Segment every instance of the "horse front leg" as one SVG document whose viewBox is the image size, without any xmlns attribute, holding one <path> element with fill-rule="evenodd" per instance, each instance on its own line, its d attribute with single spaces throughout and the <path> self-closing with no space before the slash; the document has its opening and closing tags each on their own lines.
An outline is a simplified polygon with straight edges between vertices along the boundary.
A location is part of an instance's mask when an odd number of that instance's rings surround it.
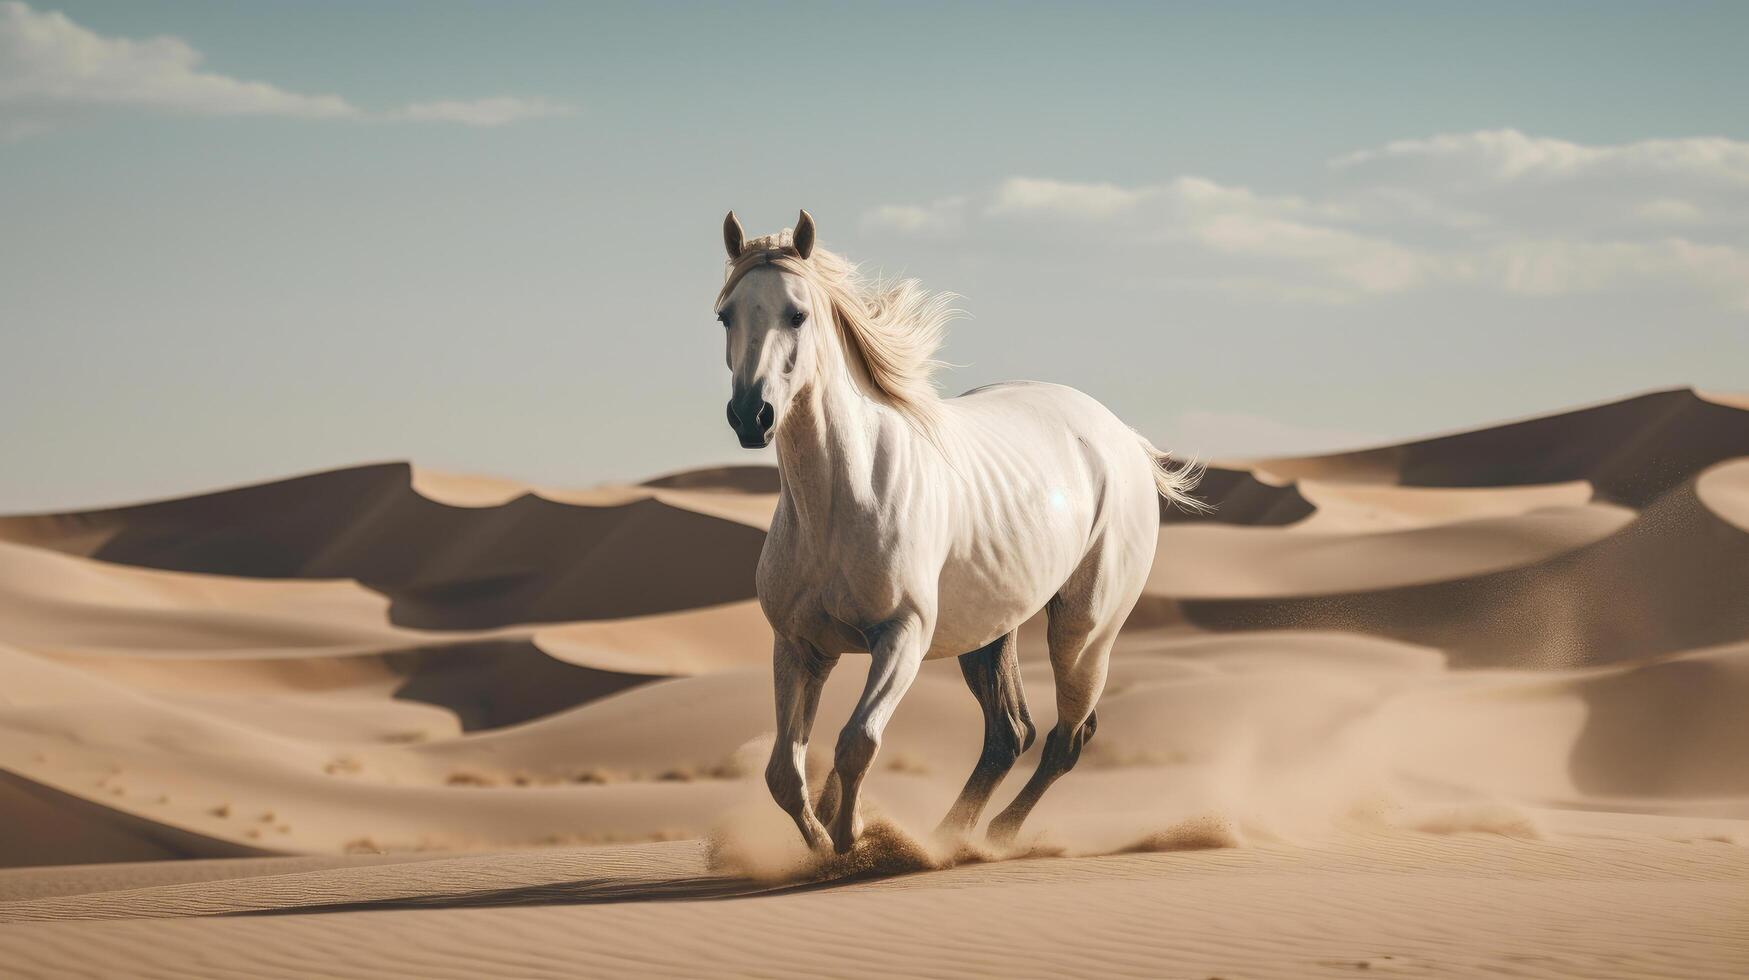
<svg viewBox="0 0 1749 980">
<path fill-rule="evenodd" d="M 828 844 L 827 830 L 809 806 L 805 772 L 808 741 L 813 726 L 822 687 L 838 658 L 823 655 L 805 641 L 779 634 L 775 639 L 773 661 L 777 732 L 766 774 L 767 785 L 775 802 L 792 817 L 806 844 L 813 850 L 824 850 Z"/>
<path fill-rule="evenodd" d="M 871 665 L 861 698 L 837 741 L 834 769 L 838 790 L 838 804 L 830 822 L 832 842 L 838 853 L 848 852 L 863 829 L 858 807 L 861 784 L 878 751 L 885 726 L 899 702 L 913 682 L 929 644 L 929 631 L 921 616 L 912 612 L 870 631 Z"/>
</svg>

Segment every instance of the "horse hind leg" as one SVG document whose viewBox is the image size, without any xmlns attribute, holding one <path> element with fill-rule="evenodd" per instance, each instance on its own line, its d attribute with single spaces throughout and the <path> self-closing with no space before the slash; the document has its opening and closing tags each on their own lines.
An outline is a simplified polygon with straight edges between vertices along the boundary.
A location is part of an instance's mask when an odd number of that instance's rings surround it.
<svg viewBox="0 0 1749 980">
<path fill-rule="evenodd" d="M 1049 608 L 1048 638 L 1057 688 L 1058 721 L 1048 734 L 1038 767 L 1015 799 L 990 823 L 989 839 L 1000 846 L 1010 844 L 1041 797 L 1057 779 L 1074 767 L 1085 744 L 1092 738 L 1098 725 L 1094 707 L 1104 687 L 1110 651 L 1122 618 L 1118 616 L 1096 625 L 1085 610 L 1073 608 L 1070 599 L 1060 592 Z"/>
<path fill-rule="evenodd" d="M 936 830 L 936 836 L 943 840 L 960 838 L 975 826 L 993 794 L 1023 752 L 1032 745 L 1036 733 L 1026 703 L 1019 667 L 1017 633 L 1012 631 L 992 643 L 957 658 L 966 681 L 983 710 L 984 732 L 982 752 L 960 795 Z"/>
<path fill-rule="evenodd" d="M 1025 820 L 1049 787 L 1076 764 L 1082 747 L 1092 738 L 1097 726 L 1097 712 L 1089 710 L 1083 721 L 1072 727 L 1060 723 L 1048 733 L 1038 768 L 1016 799 L 991 822 L 988 835 L 991 842 L 1000 846 L 1011 845 Z"/>
</svg>

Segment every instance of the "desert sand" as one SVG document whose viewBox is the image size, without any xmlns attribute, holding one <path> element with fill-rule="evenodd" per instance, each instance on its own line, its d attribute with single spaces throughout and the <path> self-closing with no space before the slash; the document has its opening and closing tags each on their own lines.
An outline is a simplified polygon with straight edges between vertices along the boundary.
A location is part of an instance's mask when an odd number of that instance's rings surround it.
<svg viewBox="0 0 1749 980">
<path fill-rule="evenodd" d="M 634 485 L 560 490 L 384 463 L 107 511 L 0 517 L 0 976 L 12 977 L 961 976 L 1314 977 L 1318 976 L 1733 977 L 1749 974 L 1749 399 L 1677 390 L 1414 442 L 1317 457 L 1217 461 L 1203 487 L 1214 515 L 1163 514 L 1157 567 L 1115 653 L 1096 740 L 1034 815 L 1013 852 L 936 845 L 928 835 L 978 756 L 982 719 L 954 664 L 931 662 L 894 717 L 870 784 L 871 832 L 848 858 L 811 858 L 760 779 L 770 727 L 769 633 L 753 593 L 753 571 L 779 487 L 774 469 L 756 466 L 689 471 Z M 848 659 L 827 685 L 814 751 L 826 750 L 861 685 L 862 663 Z M 1021 656 L 1034 715 L 1049 724 L 1052 684 L 1037 619 L 1022 630 Z M 1003 788 L 1010 795 L 1036 760 L 1036 746 Z"/>
</svg>

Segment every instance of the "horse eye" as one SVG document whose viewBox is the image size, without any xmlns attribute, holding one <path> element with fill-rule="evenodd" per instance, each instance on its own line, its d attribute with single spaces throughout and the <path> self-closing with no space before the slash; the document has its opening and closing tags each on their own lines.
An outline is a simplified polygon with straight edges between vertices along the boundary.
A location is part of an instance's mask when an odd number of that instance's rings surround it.
<svg viewBox="0 0 1749 980">
<path fill-rule="evenodd" d="M 804 311 L 794 313 L 789 320 L 792 327 L 799 327 L 803 325 L 807 318 L 808 314 Z"/>
</svg>

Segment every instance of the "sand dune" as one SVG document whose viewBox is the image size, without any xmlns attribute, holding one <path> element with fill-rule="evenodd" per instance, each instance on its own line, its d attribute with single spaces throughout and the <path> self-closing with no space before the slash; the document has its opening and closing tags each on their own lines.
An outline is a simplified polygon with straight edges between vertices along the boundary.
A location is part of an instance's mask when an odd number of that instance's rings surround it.
<svg viewBox="0 0 1749 980">
<path fill-rule="evenodd" d="M 779 492 L 775 468 L 763 466 L 709 468 L 672 474 L 634 486 L 607 485 L 583 489 L 534 487 L 494 477 L 446 473 L 422 467 L 412 469 L 411 488 L 420 496 L 455 508 L 499 508 L 525 496 L 558 503 L 597 508 L 622 506 L 644 500 L 655 500 L 681 509 L 767 529 Z"/>
<path fill-rule="evenodd" d="M 542 651 L 564 661 L 605 670 L 685 675 L 750 666 L 768 666 L 771 654 L 771 634 L 756 599 L 654 616 L 566 624 L 543 628 L 534 633 L 533 641 Z"/>
<path fill-rule="evenodd" d="M 1501 570 L 1532 566 L 1606 538 L 1634 519 L 1633 511 L 1603 504 L 1545 508 L 1508 517 L 1484 517 L 1403 529 L 1357 533 L 1207 525 L 1166 527 L 1160 531 L 1159 555 L 1147 587 L 1150 592 L 1181 599 L 1299 596 L 1366 591 L 1469 578 Z"/>
<path fill-rule="evenodd" d="M 1530 486 L 1450 489 L 1340 483 L 1303 480 L 1296 487 L 1315 509 L 1307 518 L 1292 523 L 1296 530 L 1337 531 L 1396 530 L 1434 526 L 1446 523 L 1522 515 L 1547 508 L 1579 508 L 1592 501 L 1593 489 L 1587 481 Z"/>
<path fill-rule="evenodd" d="M 487 629 L 506 625 L 645 615 L 753 597 L 752 572 L 764 536 L 758 528 L 664 502 L 651 493 L 586 505 L 566 504 L 527 493 L 494 506 L 452 506 L 418 494 L 406 464 L 355 468 L 180 500 L 77 514 L 8 518 L 0 522 L 0 538 L 129 565 L 254 578 L 354 579 L 389 597 L 392 623 L 427 629 Z M 718 556 L 705 571 L 695 560 L 698 553 Z"/>
<path fill-rule="evenodd" d="M 821 863 L 806 854 L 759 778 L 772 726 L 768 630 L 753 595 L 753 571 L 779 487 L 772 467 L 719 467 L 588 489 L 544 488 L 389 463 L 105 511 L 0 518 L 0 867 L 0 957 L 9 976 L 188 975 L 693 975 L 702 961 L 719 973 L 1277 976 L 1332 975 L 1735 976 L 1749 970 L 1749 713 L 1749 402 L 1675 390 L 1528 421 L 1358 452 L 1233 464 L 1209 471 L 1213 516 L 1165 515 L 1149 590 L 1117 643 L 1096 737 L 1010 854 L 937 848 L 926 836 L 978 756 L 982 723 L 954 663 L 929 662 L 893 720 L 868 788 L 877 831 L 850 861 Z M 817 773 L 863 681 L 853 657 L 826 684 L 813 768 Z M 1036 718 L 1048 725 L 1053 694 L 1040 619 L 1021 629 L 1023 675 Z"/>
<path fill-rule="evenodd" d="M 1179 604 L 1188 621 L 1209 629 L 1329 628 L 1362 631 L 1439 647 L 1463 664 L 1567 666 L 1618 661 L 1749 639 L 1749 603 L 1742 601 L 1744 581 L 1749 581 L 1749 536 L 1701 498 L 1696 480 L 1667 492 L 1614 533 L 1541 562 L 1432 583 L 1324 595 L 1221 599 L 1188 598 Z M 1710 474 L 1708 496 L 1730 509 L 1736 500 L 1737 463 Z"/>
<path fill-rule="evenodd" d="M 1749 411 L 1687 389 L 1676 389 L 1551 416 L 1371 450 L 1313 457 L 1258 460 L 1256 468 L 1278 479 L 1313 479 L 1358 483 L 1398 483 L 1409 486 L 1440 487 L 1515 486 L 1589 480 L 1603 499 L 1640 507 L 1712 464 L 1741 455 L 1749 433 Z"/>
<path fill-rule="evenodd" d="M 158 650 L 252 655 L 308 652 L 337 655 L 415 641 L 423 634 L 397 628 L 388 621 L 388 603 L 378 594 L 350 581 L 272 583 L 226 577 L 142 570 L 0 542 L 0 640 L 67 651 Z"/>
<path fill-rule="evenodd" d="M 1308 517 L 1317 508 L 1291 484 L 1249 469 L 1209 466 L 1198 488 L 1198 496 L 1213 506 L 1214 510 L 1206 513 L 1194 512 L 1163 504 L 1161 508 L 1162 522 L 1168 524 L 1202 522 L 1248 525 L 1277 526 L 1295 523 Z"/>
<path fill-rule="evenodd" d="M 1749 461 L 1738 460 L 1714 466 L 1697 477 L 1695 492 L 1699 500 L 1713 515 L 1742 530 L 1749 531 Z"/>
</svg>

